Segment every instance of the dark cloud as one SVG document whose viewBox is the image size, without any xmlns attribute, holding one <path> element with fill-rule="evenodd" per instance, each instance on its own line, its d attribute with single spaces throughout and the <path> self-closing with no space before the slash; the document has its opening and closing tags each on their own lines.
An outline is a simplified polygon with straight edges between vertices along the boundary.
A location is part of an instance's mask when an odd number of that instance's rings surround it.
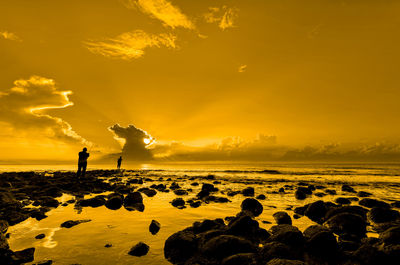
<svg viewBox="0 0 400 265">
<path fill-rule="evenodd" d="M 69 100 L 68 95 L 72 93 L 71 91 L 61 91 L 57 89 L 54 80 L 38 76 L 33 76 L 28 79 L 22 79 L 14 81 L 14 87 L 6 90 L 0 91 L 0 121 L 9 125 L 17 131 L 30 133 L 35 132 L 35 136 L 42 136 L 63 141 L 70 143 L 88 144 L 88 142 L 74 131 L 70 124 L 60 118 L 51 116 L 43 112 L 50 109 L 65 108 L 74 104 Z"/>
<path fill-rule="evenodd" d="M 130 125 L 126 127 L 123 127 L 118 124 L 116 124 L 108 128 L 114 135 L 116 140 L 118 140 L 123 146 L 122 150 L 122 154 L 125 159 L 132 160 L 136 160 L 140 161 L 149 160 L 153 159 L 152 151 L 147 148 L 154 143 L 154 139 L 145 131 L 141 129 L 137 128 L 133 125 Z M 145 142 L 147 138 L 149 142 Z"/>
</svg>

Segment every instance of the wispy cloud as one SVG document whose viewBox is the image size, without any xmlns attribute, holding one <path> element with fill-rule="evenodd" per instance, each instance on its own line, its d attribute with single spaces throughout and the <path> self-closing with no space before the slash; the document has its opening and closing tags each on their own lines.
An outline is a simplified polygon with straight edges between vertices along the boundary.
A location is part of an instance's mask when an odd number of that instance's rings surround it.
<svg viewBox="0 0 400 265">
<path fill-rule="evenodd" d="M 4 122 L 10 125 L 17 130 L 27 131 L 34 130 L 37 137 L 36 132 L 40 132 L 40 135 L 70 143 L 83 143 L 87 144 L 88 142 L 74 131 L 69 123 L 60 118 L 43 113 L 47 110 L 51 109 L 64 108 L 73 105 L 68 96 L 73 92 L 69 91 L 59 91 L 56 86 L 54 80 L 38 76 L 33 76 L 28 79 L 22 79 L 14 81 L 14 87 L 0 93 L 0 122 Z"/>
<path fill-rule="evenodd" d="M 18 41 L 22 41 L 17 35 L 11 32 L 7 31 L 0 31 L 0 38 L 6 39 L 7 40 Z"/>
<path fill-rule="evenodd" d="M 204 14 L 204 18 L 207 23 L 217 23 L 219 27 L 223 30 L 234 27 L 235 26 L 235 22 L 238 16 L 238 9 L 236 8 L 232 8 L 225 6 L 221 7 L 210 7 L 208 13 Z"/>
<path fill-rule="evenodd" d="M 86 47 L 93 53 L 102 55 L 107 57 L 124 59 L 125 60 L 129 60 L 141 57 L 143 56 L 145 52 L 144 50 L 149 47 L 160 47 L 162 46 L 170 48 L 176 48 L 176 36 L 172 34 L 160 34 L 156 35 L 147 33 L 141 30 L 135 30 L 137 31 L 127 32 L 122 34 L 114 38 L 107 39 L 106 41 L 91 41 L 85 42 Z"/>
<path fill-rule="evenodd" d="M 193 29 L 196 27 L 193 23 L 179 8 L 175 6 L 167 0 L 125 0 L 124 3 L 129 8 L 137 8 L 144 13 L 148 14 L 153 17 L 163 22 L 167 26 L 172 28 L 181 27 L 189 29 Z"/>
</svg>

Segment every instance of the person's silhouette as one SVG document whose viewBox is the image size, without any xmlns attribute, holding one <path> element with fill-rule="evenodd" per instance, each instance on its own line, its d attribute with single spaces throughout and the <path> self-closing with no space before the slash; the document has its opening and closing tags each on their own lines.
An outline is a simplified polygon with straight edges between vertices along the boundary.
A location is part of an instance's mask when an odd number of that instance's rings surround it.
<svg viewBox="0 0 400 265">
<path fill-rule="evenodd" d="M 87 149 L 86 147 L 80 152 L 79 153 L 78 166 L 77 177 L 79 178 L 80 176 L 84 177 L 86 172 L 87 164 L 87 160 L 89 156 L 89 153 L 87 153 Z"/>
<path fill-rule="evenodd" d="M 121 166 L 122 160 L 122 156 L 120 156 L 117 162 L 117 167 L 119 171 Z"/>
</svg>

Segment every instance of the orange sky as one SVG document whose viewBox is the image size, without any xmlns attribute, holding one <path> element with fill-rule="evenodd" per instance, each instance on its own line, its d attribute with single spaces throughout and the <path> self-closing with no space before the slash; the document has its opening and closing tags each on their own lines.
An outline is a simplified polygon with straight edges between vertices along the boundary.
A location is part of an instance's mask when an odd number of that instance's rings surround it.
<svg viewBox="0 0 400 265">
<path fill-rule="evenodd" d="M 157 141 L 150 147 L 163 151 L 160 156 L 172 155 L 177 149 L 183 154 L 195 146 L 204 152 L 198 157 L 215 159 L 215 152 L 226 152 L 226 137 L 240 137 L 230 142 L 229 152 L 240 146 L 240 153 L 255 149 L 279 149 L 283 155 L 289 148 L 301 148 L 310 145 L 320 150 L 332 145 L 350 149 L 364 150 L 373 146 L 399 153 L 400 113 L 399 101 L 400 97 L 398 66 L 400 37 L 400 3 L 396 1 L 350 0 L 346 1 L 322 0 L 317 1 L 275 0 L 271 1 L 251 0 L 203 1 L 167 0 L 57 0 L 3 0 L 0 4 L 0 135 L 0 161 L 15 161 L 19 159 L 52 160 L 67 160 L 85 145 L 92 145 L 99 156 L 119 152 L 122 147 L 108 128 L 116 124 L 126 127 L 131 124 L 149 133 Z M 258 135 L 273 136 L 275 141 L 262 142 Z M 72 91 L 66 98 L 62 96 L 64 91 Z M 28 110 L 45 107 L 40 111 L 32 112 Z M 181 147 L 171 148 L 171 142 Z"/>
</svg>

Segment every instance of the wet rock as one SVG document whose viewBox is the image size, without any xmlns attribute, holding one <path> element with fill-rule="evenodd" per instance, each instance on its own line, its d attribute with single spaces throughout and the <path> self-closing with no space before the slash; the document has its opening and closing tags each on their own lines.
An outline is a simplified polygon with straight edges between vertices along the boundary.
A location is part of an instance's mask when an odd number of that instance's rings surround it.
<svg viewBox="0 0 400 265">
<path fill-rule="evenodd" d="M 214 185 L 206 183 L 205 182 L 202 186 L 202 187 L 201 191 L 211 193 L 211 192 L 215 192 L 218 191 L 218 188 L 215 188 Z"/>
<path fill-rule="evenodd" d="M 180 188 L 179 184 L 178 184 L 175 182 L 174 182 L 170 185 L 170 189 L 172 190 L 179 189 Z"/>
<path fill-rule="evenodd" d="M 257 240 L 257 234 L 259 231 L 259 226 L 258 222 L 248 215 L 239 215 L 230 221 L 227 228 L 226 233 L 232 235 L 243 237 L 254 240 Z"/>
<path fill-rule="evenodd" d="M 150 233 L 154 235 L 158 233 L 160 229 L 161 226 L 159 222 L 155 220 L 152 220 L 150 225 L 149 228 Z"/>
<path fill-rule="evenodd" d="M 260 260 L 265 261 L 263 262 L 268 261 L 275 258 L 290 259 L 294 259 L 297 255 L 297 253 L 293 253 L 289 247 L 285 244 L 284 244 L 280 242 L 274 241 L 263 245 L 263 246 L 259 251 L 258 253 L 260 257 Z"/>
<path fill-rule="evenodd" d="M 203 202 L 199 201 L 191 201 L 190 204 L 191 207 L 194 208 L 198 208 L 201 204 Z"/>
<path fill-rule="evenodd" d="M 187 229 L 177 232 L 172 235 L 165 241 L 164 250 L 164 255 L 167 260 L 174 264 L 182 264 L 190 258 L 196 253 L 198 244 L 198 240 L 193 231 Z"/>
<path fill-rule="evenodd" d="M 78 204 L 83 207 L 87 207 L 87 206 L 95 208 L 98 207 L 105 205 L 106 201 L 104 197 L 104 196 L 99 195 L 101 196 L 95 196 L 97 197 L 81 200 L 78 203 Z"/>
<path fill-rule="evenodd" d="M 311 220 L 318 223 L 322 223 L 323 221 L 323 219 L 328 209 L 324 201 L 319 200 L 308 205 L 308 206 L 304 212 L 304 215 L 308 217 Z"/>
<path fill-rule="evenodd" d="M 122 206 L 124 199 L 123 195 L 116 193 L 112 193 L 107 196 L 107 200 L 105 204 L 105 205 L 108 209 L 115 210 L 120 209 Z"/>
<path fill-rule="evenodd" d="M 248 187 L 244 189 L 243 188 L 242 193 L 243 195 L 249 197 L 253 197 L 254 195 L 254 188 L 252 187 Z"/>
<path fill-rule="evenodd" d="M 362 238 L 366 236 L 366 223 L 364 219 L 360 215 L 356 214 L 343 212 L 335 215 L 328 219 L 324 224 L 332 230 L 336 234 L 340 236 L 352 235 L 357 238 Z"/>
<path fill-rule="evenodd" d="M 204 244 L 201 249 L 202 253 L 207 256 L 212 257 L 218 260 L 221 260 L 225 258 L 236 254 L 243 253 L 255 253 L 257 250 L 257 246 L 253 245 L 250 241 L 237 236 L 229 235 L 221 235 L 211 239 Z"/>
<path fill-rule="evenodd" d="M 175 199 L 170 203 L 173 205 L 173 206 L 178 208 L 181 209 L 185 207 L 185 201 L 181 198 L 177 198 Z"/>
<path fill-rule="evenodd" d="M 191 183 L 191 186 L 199 186 L 199 183 L 195 182 Z"/>
<path fill-rule="evenodd" d="M 4 234 L 0 233 L 0 254 L 4 252 L 9 249 L 9 247 L 6 237 L 5 238 Z M 0 256 L 0 261 L 1 259 L 1 254 Z"/>
<path fill-rule="evenodd" d="M 38 205 L 40 205 L 46 207 L 50 207 L 57 208 L 59 205 L 60 204 L 57 200 L 52 197 L 48 196 L 44 196 L 42 197 L 41 197 L 36 201 Z"/>
<path fill-rule="evenodd" d="M 391 206 L 395 208 L 400 208 L 400 201 L 395 201 L 391 203 Z"/>
<path fill-rule="evenodd" d="M 151 197 L 155 196 L 157 193 L 157 191 L 153 189 L 147 188 L 142 188 L 137 191 L 144 193 L 146 196 Z"/>
<path fill-rule="evenodd" d="M 281 193 L 285 193 L 285 189 L 282 187 L 280 188 L 279 188 L 278 192 Z"/>
<path fill-rule="evenodd" d="M 34 260 L 34 256 L 35 248 L 31 247 L 33 248 L 29 248 L 19 251 L 17 251 L 13 252 L 12 257 L 13 263 L 15 264 L 19 264 L 24 263 L 31 262 Z"/>
<path fill-rule="evenodd" d="M 346 184 L 343 184 L 341 190 L 345 192 L 356 193 L 356 192 L 353 187 L 350 186 Z"/>
<path fill-rule="evenodd" d="M 374 199 L 369 198 L 365 198 L 359 201 L 359 205 L 361 205 L 368 208 L 372 208 L 376 207 L 383 208 L 390 208 L 390 205 L 388 203 Z"/>
<path fill-rule="evenodd" d="M 189 193 L 185 190 L 181 189 L 176 189 L 178 190 L 174 190 L 174 193 L 179 196 L 186 195 Z"/>
<path fill-rule="evenodd" d="M 89 219 L 85 219 L 87 220 L 69 220 L 64 222 L 59 226 L 66 228 L 70 228 L 79 224 L 88 222 L 92 221 Z"/>
<path fill-rule="evenodd" d="M 327 194 L 323 192 L 317 192 L 313 194 L 315 195 L 313 196 L 320 197 L 325 197 Z"/>
<path fill-rule="evenodd" d="M 330 195 L 336 195 L 337 194 L 336 190 L 330 189 L 325 189 L 325 192 Z"/>
<path fill-rule="evenodd" d="M 278 225 L 281 224 L 287 224 L 291 225 L 292 223 L 291 217 L 285 212 L 284 211 L 274 212 L 273 216 L 275 220 Z"/>
<path fill-rule="evenodd" d="M 128 193 L 124 199 L 124 206 L 134 206 L 136 204 L 141 203 L 139 204 L 143 203 L 143 198 L 140 192 L 134 192 L 132 193 Z"/>
<path fill-rule="evenodd" d="M 397 211 L 393 210 L 389 208 L 384 208 L 374 207 L 376 208 L 372 208 L 368 214 L 369 219 L 375 223 L 394 222 L 392 221 L 399 220 L 400 218 L 400 213 Z"/>
<path fill-rule="evenodd" d="M 297 260 L 281 259 L 272 259 L 265 265 L 305 265 L 305 263 L 301 261 Z"/>
<path fill-rule="evenodd" d="M 218 219 L 212 220 L 207 219 L 201 222 L 195 222 L 192 227 L 195 234 L 203 233 L 212 230 L 221 230 L 226 228 L 226 227 L 223 220 L 222 219 Z"/>
<path fill-rule="evenodd" d="M 335 215 L 342 213 L 349 213 L 356 214 L 360 216 L 365 220 L 367 219 L 367 214 L 368 210 L 362 207 L 358 206 L 343 206 L 341 207 L 330 207 L 325 216 L 325 220 L 329 219 L 330 218 Z"/>
<path fill-rule="evenodd" d="M 149 250 L 149 246 L 146 244 L 142 242 L 139 242 L 139 243 L 132 247 L 128 254 L 132 256 L 139 256 L 137 257 L 143 256 L 147 254 Z"/>
<path fill-rule="evenodd" d="M 276 225 L 271 227 L 270 229 L 270 233 L 272 234 L 269 240 L 272 241 L 277 241 L 285 244 L 291 247 L 302 247 L 304 243 L 304 239 L 303 234 L 299 231 L 297 227 L 287 224 L 279 224 L 281 225 Z"/>
<path fill-rule="evenodd" d="M 242 211 L 247 211 L 251 213 L 252 213 L 253 216 L 259 216 L 263 211 L 263 207 L 260 202 L 255 199 L 251 198 L 246 198 L 246 199 L 242 201 L 241 206 Z"/>
<path fill-rule="evenodd" d="M 39 235 L 35 236 L 35 239 L 41 239 L 45 238 L 45 234 L 41 233 L 43 234 L 37 234 Z"/>
<path fill-rule="evenodd" d="M 33 265 L 49 265 L 53 264 L 53 261 L 51 260 L 43 260 L 45 261 L 41 261 Z"/>
<path fill-rule="evenodd" d="M 305 193 L 302 191 L 298 189 L 295 191 L 295 198 L 299 200 L 303 200 L 306 199 L 307 196 L 306 193 Z"/>
<path fill-rule="evenodd" d="M 311 225 L 304 231 L 304 235 L 306 240 L 306 249 L 307 253 L 315 259 L 332 261 L 336 256 L 339 250 L 336 238 L 326 227 L 319 225 Z"/>
<path fill-rule="evenodd" d="M 6 234 L 5 233 L 7 232 L 9 225 L 7 221 L 5 220 L 0 220 L 0 233 Z"/>
<path fill-rule="evenodd" d="M 108 243 L 107 244 L 106 243 L 104 247 L 108 248 L 112 247 L 112 244 Z"/>
<path fill-rule="evenodd" d="M 223 260 L 222 259 L 221 265 L 255 265 L 257 264 L 256 257 L 254 253 L 243 253 L 239 254 L 236 254 L 228 257 Z"/>
<path fill-rule="evenodd" d="M 348 198 L 338 197 L 340 198 L 337 198 L 336 197 L 335 202 L 342 205 L 351 204 L 351 202 Z"/>
<path fill-rule="evenodd" d="M 400 245 L 400 226 L 394 226 L 381 233 L 379 237 L 385 244 L 390 245 Z"/>
<path fill-rule="evenodd" d="M 363 243 L 355 252 L 354 250 L 353 256 L 356 260 L 358 263 L 356 264 L 362 263 L 360 264 L 366 265 L 385 264 L 385 257 L 383 252 L 381 251 L 376 247 L 368 243 Z"/>
<path fill-rule="evenodd" d="M 261 200 L 265 200 L 266 198 L 267 197 L 263 194 L 261 194 L 257 196 L 256 199 Z"/>
<path fill-rule="evenodd" d="M 358 197 L 367 197 L 372 196 L 372 193 L 367 192 L 363 191 L 359 191 L 357 194 Z"/>
</svg>

